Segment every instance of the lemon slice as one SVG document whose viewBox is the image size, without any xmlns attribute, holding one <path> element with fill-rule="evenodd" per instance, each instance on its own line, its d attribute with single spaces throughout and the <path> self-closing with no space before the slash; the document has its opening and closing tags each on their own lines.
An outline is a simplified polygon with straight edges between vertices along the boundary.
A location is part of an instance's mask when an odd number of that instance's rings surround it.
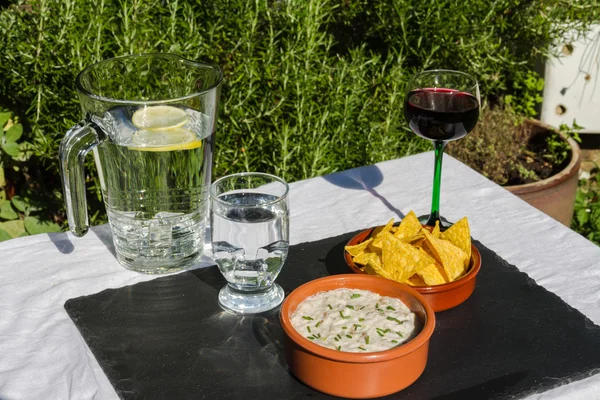
<svg viewBox="0 0 600 400">
<path fill-rule="evenodd" d="M 161 130 L 142 130 L 135 133 L 132 138 L 133 145 L 127 147 L 131 150 L 142 151 L 155 151 L 153 152 L 165 151 L 186 150 L 198 148 L 202 145 L 202 141 L 197 139 L 195 134 L 188 130 L 181 128 Z"/>
<path fill-rule="evenodd" d="M 148 130 L 156 130 L 175 129 L 184 126 L 189 120 L 189 116 L 183 109 L 172 106 L 160 105 L 158 106 L 150 106 L 141 108 L 135 111 L 132 117 L 132 122 L 135 127 Z"/>
</svg>

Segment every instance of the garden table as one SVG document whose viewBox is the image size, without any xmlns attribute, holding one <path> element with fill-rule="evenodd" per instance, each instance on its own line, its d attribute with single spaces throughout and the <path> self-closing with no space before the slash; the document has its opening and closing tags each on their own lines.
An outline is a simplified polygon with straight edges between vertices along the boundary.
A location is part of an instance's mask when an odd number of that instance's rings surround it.
<svg viewBox="0 0 600 400">
<path fill-rule="evenodd" d="M 67 233 L 42 234 L 0 242 L 0 399 L 117 399 L 116 392 L 64 307 L 66 300 L 96 293 L 108 288 L 117 288 L 159 278 L 129 271 L 120 266 L 111 252 L 112 244 L 108 225 L 95 227 L 82 239 Z M 529 205 L 455 159 L 445 156 L 440 211 L 449 220 L 456 221 L 465 215 L 469 217 L 472 237 L 526 274 L 543 287 L 586 316 L 596 325 L 600 325 L 600 248 Z M 413 209 L 417 215 L 427 214 L 430 203 L 433 155 L 429 152 L 297 182 L 290 184 L 291 245 L 327 238 L 384 223 L 391 217 L 398 218 Z M 583 379 L 557 382 L 560 386 L 541 393 L 527 393 L 525 397 L 533 399 L 585 399 L 600 398 L 600 373 Z M 195 268 L 211 266 L 210 258 L 203 258 Z"/>
</svg>

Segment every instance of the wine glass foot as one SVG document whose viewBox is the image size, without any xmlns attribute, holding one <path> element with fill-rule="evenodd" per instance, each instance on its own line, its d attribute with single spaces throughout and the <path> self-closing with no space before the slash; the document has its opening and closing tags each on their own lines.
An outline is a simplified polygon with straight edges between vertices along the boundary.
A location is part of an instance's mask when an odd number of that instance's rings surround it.
<svg viewBox="0 0 600 400">
<path fill-rule="evenodd" d="M 436 219 L 431 217 L 430 213 L 425 215 L 422 215 L 417 217 L 417 218 L 422 225 L 430 226 L 434 227 Z M 440 231 L 444 231 L 451 227 L 454 223 L 449 221 L 445 218 L 442 215 L 439 219 L 440 225 Z"/>
<path fill-rule="evenodd" d="M 229 311 L 244 314 L 251 314 L 264 312 L 273 309 L 281 304 L 285 296 L 284 291 L 279 284 L 274 283 L 269 289 L 258 292 L 245 292 L 236 290 L 227 285 L 222 288 L 219 293 L 218 298 L 220 306 Z"/>
</svg>

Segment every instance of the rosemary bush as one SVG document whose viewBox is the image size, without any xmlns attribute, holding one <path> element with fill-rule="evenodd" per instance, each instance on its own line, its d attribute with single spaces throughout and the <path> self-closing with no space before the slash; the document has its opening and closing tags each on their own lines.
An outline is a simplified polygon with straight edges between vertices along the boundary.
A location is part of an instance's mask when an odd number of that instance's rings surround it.
<svg viewBox="0 0 600 400">
<path fill-rule="evenodd" d="M 407 131 L 402 111 L 405 82 L 414 71 L 436 67 L 458 69 L 473 73 L 480 79 L 483 93 L 492 99 L 512 94 L 514 103 L 538 94 L 522 80 L 531 79 L 537 59 L 547 53 L 549 43 L 572 27 L 583 32 L 593 16 L 589 11 L 596 0 L 575 3 L 566 1 L 473 0 L 467 3 L 462 0 L 239 0 L 25 0 L 9 2 L 0 9 L 0 106 L 17 114 L 25 129 L 23 138 L 32 145 L 32 153 L 19 184 L 23 200 L 33 202 L 32 189 L 46 200 L 36 202 L 47 209 L 45 215 L 64 223 L 56 150 L 64 132 L 81 118 L 74 83 L 77 73 L 88 64 L 110 57 L 131 53 L 170 52 L 195 60 L 212 62 L 222 66 L 225 76 L 217 135 L 214 176 L 246 170 L 271 172 L 293 181 L 428 150 L 431 145 Z M 95 171 L 90 157 L 88 168 L 89 206 L 93 224 L 106 221 Z"/>
<path fill-rule="evenodd" d="M 585 237 L 600 246 L 600 169 L 597 164 L 587 176 L 583 177 L 579 182 L 579 189 L 576 197 L 574 218 L 572 222 L 571 227 Z"/>
</svg>

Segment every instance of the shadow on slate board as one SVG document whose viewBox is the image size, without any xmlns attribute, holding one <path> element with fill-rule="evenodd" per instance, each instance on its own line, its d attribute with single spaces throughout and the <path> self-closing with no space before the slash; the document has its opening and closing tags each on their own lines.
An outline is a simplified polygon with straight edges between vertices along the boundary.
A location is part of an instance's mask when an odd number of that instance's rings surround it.
<svg viewBox="0 0 600 400">
<path fill-rule="evenodd" d="M 65 307 L 118 394 L 122 399 L 244 399 L 254 396 L 261 399 L 281 399 L 330 398 L 302 384 L 289 373 L 283 355 L 283 332 L 278 319 L 279 309 L 251 316 L 237 316 L 222 311 L 217 302 L 218 291 L 226 282 L 215 266 L 159 278 L 127 287 L 106 290 L 96 294 L 68 300 Z M 474 295 L 459 307 L 437 314 L 437 325 L 431 339 L 428 364 L 423 374 L 412 386 L 386 398 L 395 399 L 508 399 L 541 391 L 600 372 L 600 328 L 584 316 L 479 243 L 475 243 L 482 256 L 482 265 Z M 349 272 L 342 255 L 344 245 L 353 233 L 336 237 L 292 246 L 285 266 L 277 281 L 287 293 L 303 283 L 323 276 Z"/>
</svg>

